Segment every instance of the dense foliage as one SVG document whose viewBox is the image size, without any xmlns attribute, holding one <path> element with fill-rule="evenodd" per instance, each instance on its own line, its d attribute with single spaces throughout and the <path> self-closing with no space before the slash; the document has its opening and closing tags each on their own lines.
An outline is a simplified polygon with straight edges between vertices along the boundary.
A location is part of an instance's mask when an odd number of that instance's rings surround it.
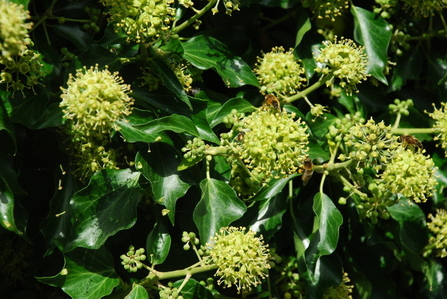
<svg viewBox="0 0 447 299">
<path fill-rule="evenodd" d="M 6 298 L 313 298 L 446 298 L 447 215 L 444 188 L 447 184 L 446 156 L 447 144 L 447 47 L 446 1 L 438 0 L 323 1 L 319 0 L 177 0 L 40 0 L 0 0 L 0 294 Z"/>
</svg>

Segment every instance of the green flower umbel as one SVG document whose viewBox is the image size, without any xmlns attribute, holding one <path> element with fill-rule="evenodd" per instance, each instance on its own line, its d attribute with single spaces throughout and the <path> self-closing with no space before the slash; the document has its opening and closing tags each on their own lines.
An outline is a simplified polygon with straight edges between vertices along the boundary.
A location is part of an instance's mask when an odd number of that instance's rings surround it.
<svg viewBox="0 0 447 299">
<path fill-rule="evenodd" d="M 293 48 L 286 52 L 283 47 L 275 47 L 270 52 L 266 53 L 261 57 L 259 57 L 254 71 L 257 76 L 261 86 L 261 92 L 265 94 L 273 94 L 287 96 L 297 93 L 303 84 L 302 82 L 306 80 L 305 78 L 300 76 L 304 73 L 304 68 L 301 66 L 300 61 L 293 55 Z"/>
<path fill-rule="evenodd" d="M 268 246 L 264 244 L 262 236 L 256 238 L 255 232 L 250 230 L 246 232 L 246 228 L 228 227 L 220 230 L 208 245 L 210 248 L 210 262 L 216 264 L 218 268 L 215 276 L 220 277 L 217 284 L 222 284 L 226 287 L 236 286 L 238 293 L 242 292 L 247 293 L 251 288 L 260 285 L 262 280 L 268 276 L 268 271 L 271 267 L 269 263 L 270 256 Z"/>
<path fill-rule="evenodd" d="M 446 150 L 445 154 L 447 157 L 447 116 L 446 105 L 445 103 L 441 103 L 442 108 L 438 109 L 435 106 L 433 113 L 428 113 L 430 117 L 434 119 L 436 121 L 433 127 L 434 132 L 438 134 L 434 137 L 434 140 L 438 141 L 439 140 L 440 141 L 440 145 Z"/>
<path fill-rule="evenodd" d="M 122 78 L 116 73 L 111 73 L 107 68 L 101 71 L 96 66 L 89 69 L 85 68 L 77 70 L 76 76 L 70 75 L 67 84 L 67 88 L 61 88 L 63 92 L 61 96 L 62 100 L 61 104 L 66 122 L 67 132 L 71 137 L 71 143 L 70 148 L 81 173 L 81 177 L 85 177 L 101 169 L 113 169 L 117 167 L 115 161 L 117 154 L 116 150 L 107 148 L 111 137 L 115 131 L 119 129 L 115 121 L 130 114 L 133 101 L 128 95 L 131 86 L 124 84 Z"/>
<path fill-rule="evenodd" d="M 368 59 L 365 53 L 365 48 L 355 44 L 352 40 L 342 38 L 338 41 L 336 38 L 334 42 L 327 41 L 323 42 L 324 47 L 320 51 L 319 56 L 315 57 L 315 60 L 322 65 L 315 70 L 325 75 L 331 74 L 340 80 L 339 85 L 349 94 L 356 90 L 356 85 L 367 79 L 368 75 L 367 70 Z"/>
<path fill-rule="evenodd" d="M 60 105 L 63 109 L 65 119 L 68 119 L 72 130 L 78 134 L 88 136 L 93 134 L 109 136 L 112 131 L 119 129 L 115 122 L 116 120 L 130 114 L 133 101 L 128 95 L 131 86 L 124 84 L 122 78 L 118 76 L 118 73 L 111 73 L 107 68 L 100 71 L 97 64 L 95 67 L 79 69 L 74 77 L 71 73 L 67 83 L 67 88 L 62 88 L 63 94 L 61 95 L 62 101 Z"/>
<path fill-rule="evenodd" d="M 427 217 L 432 221 L 427 223 L 428 228 L 433 235 L 429 240 L 429 244 L 426 248 L 426 253 L 430 253 L 434 249 L 437 256 L 443 258 L 447 256 L 447 210 L 438 210 L 436 216 L 434 216 L 431 214 Z"/>
<path fill-rule="evenodd" d="M 322 19 L 328 19 L 332 21 L 335 21 L 337 17 L 342 16 L 345 11 L 349 8 L 349 1 L 345 0 L 334 0 L 330 1 L 324 0 L 303 0 L 303 6 L 311 8 L 313 13 L 317 18 Z"/>
<path fill-rule="evenodd" d="M 426 202 L 428 197 L 430 197 L 437 183 L 435 176 L 436 169 L 433 160 L 418 151 L 399 149 L 394 152 L 394 155 L 384 171 L 380 176 L 382 182 L 385 186 L 386 189 L 396 194 L 401 194 L 417 203 Z"/>
<path fill-rule="evenodd" d="M 444 0 L 402 0 L 405 4 L 405 8 L 412 10 L 412 14 L 417 18 L 426 18 L 435 15 L 435 13 L 440 12 L 444 9 L 447 8 L 447 2 Z"/>
<path fill-rule="evenodd" d="M 30 18 L 29 11 L 24 9 L 23 5 L 19 5 L 10 1 L 0 0 L 0 63 L 5 64 L 2 60 L 8 60 L 12 56 L 17 55 L 26 50 L 29 40 L 28 30 L 32 28 L 32 23 L 25 22 Z"/>
<path fill-rule="evenodd" d="M 308 137 L 306 124 L 299 119 L 295 119 L 295 113 L 289 114 L 284 110 L 279 107 L 269 106 L 263 106 L 248 116 L 233 114 L 226 119 L 233 122 L 232 130 L 228 133 L 222 135 L 222 144 L 228 146 L 233 154 L 230 160 L 234 166 L 237 173 L 241 174 L 240 164 L 243 163 L 251 178 L 261 184 L 267 181 L 271 178 L 283 178 L 293 174 L 297 173 L 303 164 L 303 160 L 306 158 L 308 149 Z M 245 178 L 249 175 L 245 172 Z"/>
<path fill-rule="evenodd" d="M 150 41 L 158 37 L 169 29 L 169 25 L 173 19 L 175 11 L 170 5 L 175 1 L 171 0 L 103 0 L 99 1 L 105 6 L 109 8 L 110 21 L 116 23 L 116 27 L 122 28 L 127 37 L 127 41 L 134 41 L 138 43 Z"/>
</svg>

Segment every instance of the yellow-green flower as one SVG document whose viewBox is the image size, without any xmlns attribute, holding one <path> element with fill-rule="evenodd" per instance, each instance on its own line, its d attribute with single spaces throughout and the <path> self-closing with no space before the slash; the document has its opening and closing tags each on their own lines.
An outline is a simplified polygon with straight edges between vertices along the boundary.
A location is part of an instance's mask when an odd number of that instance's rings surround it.
<svg viewBox="0 0 447 299">
<path fill-rule="evenodd" d="M 175 2 L 171 0 L 101 0 L 100 2 L 109 9 L 108 13 L 110 17 L 109 21 L 116 23 L 117 27 L 122 29 L 127 36 L 127 42 L 134 41 L 138 43 L 143 42 L 148 42 L 158 37 L 168 30 L 171 22 L 172 22 L 176 11 L 170 6 Z"/>
<path fill-rule="evenodd" d="M 258 58 L 256 66 L 254 70 L 261 86 L 261 92 L 265 94 L 275 94 L 279 96 L 288 96 L 297 93 L 306 79 L 300 75 L 304 74 L 304 68 L 301 66 L 300 61 L 293 55 L 293 48 L 286 52 L 283 47 L 274 47 L 270 52 L 263 54 L 263 56 Z"/>
<path fill-rule="evenodd" d="M 431 249 L 435 249 L 436 255 L 442 258 L 447 257 L 447 211 L 442 209 L 437 211 L 436 217 L 431 214 L 427 216 L 431 221 L 427 223 L 427 226 L 433 235 L 429 240 L 429 244 L 427 247 L 431 253 Z"/>
<path fill-rule="evenodd" d="M 0 0 L 0 63 L 5 64 L 3 61 L 10 59 L 13 56 L 22 53 L 30 42 L 28 32 L 32 28 L 32 23 L 25 22 L 30 18 L 29 11 L 27 10 L 21 5 L 5 0 Z"/>
<path fill-rule="evenodd" d="M 255 177 L 261 177 L 264 179 L 268 179 L 272 177 L 279 178 L 285 177 L 297 173 L 307 155 L 308 148 L 307 146 L 308 142 L 307 125 L 303 122 L 299 118 L 295 120 L 296 115 L 293 113 L 288 113 L 284 110 L 263 106 L 248 116 L 243 117 L 239 119 L 233 124 L 232 133 L 226 136 L 230 139 L 231 148 L 238 158 Z"/>
<path fill-rule="evenodd" d="M 433 127 L 434 132 L 438 134 L 434 137 L 434 140 L 438 141 L 439 139 L 441 147 L 445 149 L 446 149 L 445 155 L 447 156 L 447 118 L 446 103 L 442 102 L 440 107 L 442 108 L 438 109 L 433 105 L 435 110 L 431 113 L 428 113 L 431 118 L 432 118 L 436 121 Z"/>
<path fill-rule="evenodd" d="M 372 167 L 377 170 L 383 168 L 386 162 L 388 162 L 393 155 L 395 150 L 402 145 L 398 142 L 398 138 L 391 133 L 391 126 L 386 126 L 383 121 L 376 124 L 374 120 L 370 119 L 366 124 L 358 124 L 350 128 L 348 133 L 344 136 L 343 140 L 348 149 L 347 155 L 342 155 L 339 159 L 344 160 L 348 157 L 356 160 L 358 166 L 363 166 Z"/>
<path fill-rule="evenodd" d="M 210 249 L 210 263 L 217 264 L 217 270 L 215 276 L 219 277 L 218 284 L 222 284 L 226 287 L 236 286 L 238 293 L 242 292 L 246 293 L 255 287 L 261 284 L 262 280 L 268 276 L 268 271 L 271 267 L 269 262 L 270 256 L 268 247 L 264 242 L 262 236 L 256 237 L 255 231 L 249 230 L 246 233 L 246 228 L 242 227 L 225 227 L 219 231 L 208 245 Z"/>
<path fill-rule="evenodd" d="M 63 92 L 61 96 L 62 100 L 60 105 L 63 109 L 65 120 L 66 118 L 71 126 L 72 131 L 84 136 L 99 135 L 109 138 L 112 132 L 119 129 L 115 121 L 131 113 L 131 106 L 134 100 L 127 95 L 130 90 L 130 86 L 123 83 L 123 79 L 119 77 L 117 72 L 112 73 L 106 68 L 100 71 L 97 64 L 95 67 L 78 69 L 75 75 L 70 74 L 67 84 L 67 88 L 61 88 Z"/>
<path fill-rule="evenodd" d="M 315 70 L 325 75 L 331 74 L 335 77 L 331 79 L 337 78 L 340 80 L 339 85 L 344 89 L 347 94 L 352 94 L 353 91 L 357 90 L 355 86 L 368 78 L 367 70 L 368 60 L 364 47 L 356 45 L 352 40 L 342 38 L 338 40 L 335 38 L 334 42 L 328 41 L 323 42 L 324 47 L 320 51 L 319 55 L 314 59 L 322 65 Z M 332 81 L 328 81 L 328 85 L 332 83 Z"/>
<path fill-rule="evenodd" d="M 336 18 L 343 15 L 343 14 L 349 7 L 349 1 L 345 0 L 335 0 L 331 1 L 323 0 L 303 0 L 303 6 L 311 8 L 313 13 L 317 18 L 322 19 L 329 19 L 334 22 Z"/>
<path fill-rule="evenodd" d="M 350 280 L 347 273 L 345 272 L 344 271 L 343 276 L 342 282 L 340 285 L 331 287 L 325 291 L 324 296 L 323 294 L 323 299 L 352 299 L 352 290 L 354 286 L 353 285 L 349 285 Z"/>
<path fill-rule="evenodd" d="M 404 3 L 405 1 L 405 6 L 406 8 L 411 10 L 413 15 L 417 18 L 426 18 L 435 15 L 436 12 L 440 12 L 445 8 L 447 7 L 447 2 L 444 0 L 403 0 Z"/>
<path fill-rule="evenodd" d="M 401 194 L 417 203 L 426 202 L 427 198 L 431 196 L 437 183 L 435 176 L 436 169 L 432 159 L 424 155 L 420 151 L 408 150 L 402 148 L 395 151 L 390 162 L 387 163 L 386 168 L 383 173 L 379 175 L 381 183 L 384 184 L 385 188 L 395 194 Z"/>
</svg>

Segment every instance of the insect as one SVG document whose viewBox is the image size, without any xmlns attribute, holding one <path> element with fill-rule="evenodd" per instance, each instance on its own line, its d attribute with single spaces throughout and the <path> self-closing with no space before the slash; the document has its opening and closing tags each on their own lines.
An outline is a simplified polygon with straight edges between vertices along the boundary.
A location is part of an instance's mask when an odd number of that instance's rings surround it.
<svg viewBox="0 0 447 299">
<path fill-rule="evenodd" d="M 244 131 L 240 131 L 236 137 L 236 140 L 239 141 L 243 141 L 245 134 L 245 132 Z"/>
<path fill-rule="evenodd" d="M 302 176 L 303 186 L 306 186 L 313 174 L 313 165 L 312 160 L 308 157 L 306 157 L 303 162 L 303 167 L 304 171 Z"/>
<path fill-rule="evenodd" d="M 423 145 L 422 144 L 418 139 L 411 135 L 401 135 L 399 138 L 399 140 L 405 148 L 411 148 L 415 150 L 421 150 L 423 149 Z"/>
<path fill-rule="evenodd" d="M 269 107 L 271 107 L 277 110 L 280 110 L 280 103 L 276 96 L 272 95 L 273 94 L 269 94 L 265 96 L 264 106 Z"/>
</svg>

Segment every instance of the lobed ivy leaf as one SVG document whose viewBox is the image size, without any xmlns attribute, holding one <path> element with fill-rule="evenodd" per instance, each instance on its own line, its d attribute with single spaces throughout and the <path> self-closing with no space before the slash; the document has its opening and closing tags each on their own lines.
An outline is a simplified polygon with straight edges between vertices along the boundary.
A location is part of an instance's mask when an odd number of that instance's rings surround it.
<svg viewBox="0 0 447 299">
<path fill-rule="evenodd" d="M 93 249 L 97 249 L 103 245 L 108 238 L 121 230 L 129 228 L 133 226 L 136 220 L 136 208 L 143 194 L 138 182 L 141 174 L 138 172 L 134 172 L 129 169 L 121 170 L 103 170 L 96 173 L 92 176 L 87 186 L 74 194 L 70 202 L 70 211 L 72 215 L 73 222 L 67 244 L 63 251 L 68 252 L 78 247 Z"/>
<path fill-rule="evenodd" d="M 200 188 L 202 192 L 202 195 L 200 200 L 196 206 L 193 213 L 193 219 L 199 231 L 200 239 L 203 244 L 209 242 L 212 237 L 223 227 L 229 226 L 234 221 L 242 217 L 247 209 L 245 203 L 237 197 L 235 191 L 225 182 L 210 178 L 200 181 Z"/>
<path fill-rule="evenodd" d="M 233 88 L 249 84 L 248 85 L 258 86 L 257 79 L 249 65 L 239 57 L 236 56 L 231 53 L 226 45 L 211 37 L 203 35 L 198 35 L 183 43 L 184 52 L 183 57 L 196 67 L 203 70 L 214 69 L 221 77 L 227 86 Z"/>
<path fill-rule="evenodd" d="M 161 143 L 156 143 L 151 145 L 151 153 L 139 152 L 136 156 L 135 162 L 141 165 L 141 172 L 150 183 L 154 199 L 157 202 L 164 205 L 168 211 L 168 216 L 173 226 L 175 221 L 176 203 L 178 199 L 185 195 L 191 185 L 183 181 L 180 177 L 177 169 L 179 166 L 179 160 L 177 157 L 177 153 L 168 145 Z"/>
<path fill-rule="evenodd" d="M 57 275 L 50 277 L 37 277 L 37 280 L 43 283 L 60 288 L 66 293 L 74 299 L 93 299 L 102 298 L 110 294 L 119 284 L 120 280 L 114 269 L 113 257 L 108 250 L 103 247 L 96 250 L 91 250 L 79 248 L 65 255 L 65 259 L 66 263 L 64 269 Z"/>
<path fill-rule="evenodd" d="M 354 18 L 354 23 L 355 27 L 354 34 L 354 39 L 365 47 L 368 58 L 368 72 L 381 82 L 385 84 L 388 84 L 387 80 L 384 74 L 384 72 L 388 59 L 388 55 L 387 51 L 392 35 L 392 30 L 390 25 L 380 17 L 373 13 L 360 7 L 352 5 L 351 8 L 351 12 Z"/>
</svg>

